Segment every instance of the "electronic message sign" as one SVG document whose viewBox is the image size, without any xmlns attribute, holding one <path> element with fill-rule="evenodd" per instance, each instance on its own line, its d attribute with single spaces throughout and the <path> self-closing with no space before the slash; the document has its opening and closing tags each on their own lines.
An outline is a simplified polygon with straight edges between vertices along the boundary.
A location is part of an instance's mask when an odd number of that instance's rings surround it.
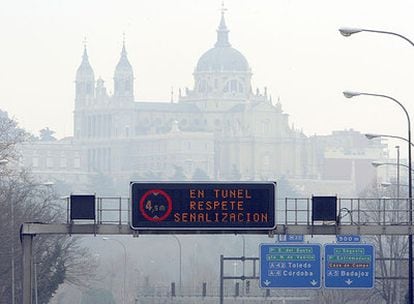
<svg viewBox="0 0 414 304">
<path fill-rule="evenodd" d="M 249 230 L 271 230 L 275 228 L 275 201 L 276 183 L 270 182 L 244 183 L 205 182 L 189 183 L 174 182 L 170 183 L 144 182 L 131 182 L 131 228 L 138 230 L 230 230 L 234 231 Z"/>
<path fill-rule="evenodd" d="M 321 245 L 317 244 L 267 244 L 261 244 L 259 249 L 260 253 L 260 265 L 259 288 L 294 288 L 315 289 L 321 287 Z"/>
</svg>

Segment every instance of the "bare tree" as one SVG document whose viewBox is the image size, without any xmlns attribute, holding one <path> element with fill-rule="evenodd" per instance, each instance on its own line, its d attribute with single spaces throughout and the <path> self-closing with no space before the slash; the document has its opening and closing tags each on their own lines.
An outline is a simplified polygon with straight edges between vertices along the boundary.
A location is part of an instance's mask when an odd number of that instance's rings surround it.
<svg viewBox="0 0 414 304">
<path fill-rule="evenodd" d="M 393 235 L 391 236 L 378 235 L 367 238 L 375 244 L 376 252 L 376 276 L 377 278 L 375 288 L 376 292 L 382 297 L 387 304 L 403 303 L 405 294 L 402 289 L 407 283 L 401 278 L 404 277 L 403 272 L 407 265 L 408 239 L 404 236 Z M 403 199 L 397 199 L 394 187 L 386 188 L 380 188 L 375 185 L 373 185 L 362 194 L 363 197 L 372 197 L 383 198 L 376 201 L 369 200 L 365 201 L 366 209 L 371 211 L 363 214 L 369 222 L 385 222 L 385 224 L 398 224 L 402 222 L 407 222 L 407 214 L 406 209 L 407 201 Z"/>
<path fill-rule="evenodd" d="M 317 292 L 318 304 L 330 304 L 334 303 L 349 304 L 363 304 L 378 303 L 379 298 L 375 296 L 372 291 L 368 290 L 352 290 L 354 291 L 346 290 L 334 290 L 322 289 Z"/>
<path fill-rule="evenodd" d="M 17 127 L 16 122 L 8 118 L 4 112 L 0 112 L 0 158 L 8 160 L 12 164 L 5 166 L 1 166 L 0 179 L 0 228 L 2 232 L 0 236 L 0 303 L 12 303 L 12 297 L 14 292 L 15 303 L 21 303 L 22 281 L 22 275 L 21 262 L 22 256 L 19 233 L 21 224 L 25 222 L 57 222 L 62 220 L 64 210 L 57 200 L 57 196 L 52 190 L 39 186 L 39 182 L 31 176 L 29 172 L 16 165 L 18 154 L 15 149 L 16 145 L 31 137 L 27 133 Z M 64 281 L 79 284 L 83 278 L 89 278 L 94 266 L 90 261 L 88 252 L 78 246 L 78 241 L 74 238 L 58 236 L 37 236 L 34 243 L 34 267 L 36 274 L 35 286 L 38 293 L 38 303 L 47 303 L 60 284 Z"/>
<path fill-rule="evenodd" d="M 0 109 L 0 160 L 17 160 L 18 156 L 17 150 L 15 149 L 16 145 L 25 141 L 29 139 L 30 135 L 22 129 L 18 128 L 17 122 L 14 120 L 9 118 L 7 112 L 1 111 Z"/>
</svg>

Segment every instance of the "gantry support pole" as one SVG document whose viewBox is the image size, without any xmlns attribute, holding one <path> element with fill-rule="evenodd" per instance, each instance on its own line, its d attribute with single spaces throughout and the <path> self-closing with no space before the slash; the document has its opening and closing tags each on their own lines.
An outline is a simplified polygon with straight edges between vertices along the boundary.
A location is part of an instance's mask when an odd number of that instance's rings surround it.
<svg viewBox="0 0 414 304">
<path fill-rule="evenodd" d="M 23 304 L 32 304 L 32 292 L 33 258 L 33 253 L 32 249 L 33 245 L 33 235 L 22 234 L 21 237 L 23 256 L 23 276 L 22 280 L 23 284 Z"/>
</svg>

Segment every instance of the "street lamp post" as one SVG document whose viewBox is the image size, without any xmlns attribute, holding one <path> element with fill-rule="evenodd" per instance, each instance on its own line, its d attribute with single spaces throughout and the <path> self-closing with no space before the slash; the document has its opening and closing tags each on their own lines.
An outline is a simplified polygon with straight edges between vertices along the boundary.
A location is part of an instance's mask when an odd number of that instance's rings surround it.
<svg viewBox="0 0 414 304">
<path fill-rule="evenodd" d="M 396 175 L 397 182 L 397 199 L 401 198 L 400 197 L 400 146 L 398 145 L 396 146 L 395 146 L 397 153 L 397 172 L 396 170 L 397 176 Z"/>
<path fill-rule="evenodd" d="M 181 243 L 179 239 L 176 235 L 172 235 L 176 240 L 179 246 L 179 284 L 180 294 L 182 294 L 182 247 Z"/>
<path fill-rule="evenodd" d="M 399 105 L 406 115 L 407 121 L 408 132 L 407 136 L 408 142 L 408 175 L 409 209 L 409 224 L 411 227 L 413 223 L 413 219 L 412 190 L 412 163 L 411 152 L 412 148 L 411 139 L 411 124 L 410 117 L 406 109 L 401 102 L 392 97 L 386 95 L 378 94 L 366 93 L 358 92 L 344 91 L 343 93 L 346 98 L 350 98 L 363 95 L 368 96 L 379 97 L 387 99 L 392 101 Z M 409 295 L 409 304 L 413 304 L 413 238 L 411 232 L 408 236 L 408 260 L 408 267 L 409 275 L 408 273 L 409 287 Z"/>
<path fill-rule="evenodd" d="M 14 209 L 14 205 L 12 201 L 11 202 L 10 207 L 11 215 L 10 213 L 11 223 L 11 227 L 12 231 L 11 236 L 11 269 L 12 297 L 12 304 L 15 304 L 15 251 L 14 230 L 15 222 Z"/>
<path fill-rule="evenodd" d="M 348 37 L 354 34 L 362 32 L 366 32 L 382 34 L 386 34 L 396 36 L 406 41 L 412 46 L 414 46 L 414 42 L 402 35 L 394 32 L 378 30 L 369 29 L 355 28 L 343 27 L 339 29 L 339 31 L 343 36 Z"/>
<path fill-rule="evenodd" d="M 12 299 L 11 304 L 15 304 L 15 267 L 15 251 L 14 232 L 15 220 L 14 209 L 14 205 L 12 200 L 10 200 L 10 225 L 12 230 L 11 237 L 11 287 Z M 34 276 L 35 276 L 34 281 L 35 279 L 35 300 L 36 304 L 37 304 L 38 295 L 37 292 L 37 281 L 36 264 L 33 265 L 35 271 Z M 54 185 L 54 182 L 48 181 L 50 182 L 46 182 L 38 184 L 32 184 L 32 186 L 43 186 L 50 187 Z M 9 162 L 8 161 L 7 159 L 1 159 L 0 161 L 0 165 L 5 165 Z"/>
<path fill-rule="evenodd" d="M 104 240 L 109 240 L 114 241 L 121 245 L 123 249 L 124 253 L 124 266 L 123 283 L 123 288 L 122 303 L 125 304 L 126 302 L 126 269 L 127 253 L 126 246 L 120 241 L 119 240 L 106 237 L 101 238 Z"/>
<path fill-rule="evenodd" d="M 385 134 L 375 134 L 368 133 L 364 134 L 366 138 L 370 140 L 376 138 L 382 138 L 380 137 L 386 138 L 390 138 L 402 140 L 408 143 L 408 139 L 405 138 L 401 136 Z M 411 143 L 412 146 L 414 146 L 414 143 Z"/>
<path fill-rule="evenodd" d="M 389 165 L 396 166 L 396 193 L 397 200 L 400 196 L 400 166 L 408 168 L 408 166 L 400 163 L 400 146 L 396 145 L 398 146 L 395 146 L 397 153 L 397 162 L 395 163 L 386 162 L 374 161 L 371 162 L 372 165 L 377 168 L 378 167 L 385 165 Z M 383 186 L 389 186 L 389 184 L 383 184 Z"/>
<path fill-rule="evenodd" d="M 38 304 L 38 289 L 37 272 L 37 263 L 34 255 L 33 257 L 33 261 L 34 277 L 34 290 L 35 300 L 35 304 Z"/>
<path fill-rule="evenodd" d="M 14 224 L 14 207 L 12 203 L 11 202 L 10 211 L 11 227 L 12 231 L 11 236 L 11 290 L 12 304 L 15 304 L 15 262 L 14 257 L 15 253 L 14 248 L 14 234 L 13 234 L 15 222 Z M 8 159 L 0 159 L 0 166 L 6 165 L 8 163 Z"/>
<path fill-rule="evenodd" d="M 382 138 L 392 138 L 402 140 L 408 143 L 408 139 L 405 138 L 400 136 L 385 134 L 374 134 L 369 133 L 365 134 L 365 137 L 370 140 L 372 139 L 384 137 Z M 399 198 L 400 190 L 400 185 L 401 187 L 400 180 L 400 175 L 399 166 L 401 165 L 400 162 L 400 146 L 398 145 L 394 147 L 397 149 L 397 194 L 397 198 Z M 413 142 L 412 144 L 411 142 L 411 146 L 414 146 Z M 374 161 L 372 164 L 375 166 Z"/>
<path fill-rule="evenodd" d="M 38 288 L 37 269 L 37 265 L 36 260 L 34 255 L 33 258 L 33 262 L 32 260 L 33 265 L 34 275 L 34 288 L 35 304 L 38 304 Z M 49 188 L 55 185 L 53 181 L 47 181 L 45 182 L 37 184 L 34 184 L 34 186 L 43 186 Z M 14 218 L 13 221 L 14 223 Z"/>
<path fill-rule="evenodd" d="M 414 47 L 414 42 L 408 38 L 400 34 L 394 32 L 378 30 L 358 28 L 348 28 L 344 27 L 339 29 L 339 31 L 343 36 L 348 37 L 354 34 L 362 32 L 366 32 L 373 33 L 390 35 L 398 37 L 404 40 Z M 409 243 L 409 262 L 408 269 L 409 273 L 408 277 L 409 281 L 408 296 L 409 297 L 408 302 L 409 304 L 413 304 L 413 247 L 412 249 L 413 243 L 413 238 L 411 233 L 408 237 Z M 409 207 L 410 212 L 409 216 L 410 220 L 410 225 L 412 225 L 412 198 L 411 175 L 412 173 L 410 168 L 409 173 L 409 203 L 410 209 Z M 411 140 L 412 139 L 408 138 L 409 142 L 409 165 L 411 168 Z M 406 113 L 408 118 L 408 114 L 403 107 L 403 108 Z M 409 128 L 409 134 L 411 131 Z"/>
<path fill-rule="evenodd" d="M 400 163 L 384 162 L 376 161 L 372 161 L 371 164 L 375 167 L 377 167 L 387 165 L 395 166 L 404 167 L 408 169 L 409 167 L 410 166 Z"/>
<path fill-rule="evenodd" d="M 376 168 L 383 165 L 395 165 L 396 167 L 396 191 L 397 189 L 396 197 L 399 198 L 400 196 L 400 166 L 407 167 L 408 169 L 408 166 L 400 163 L 400 146 L 396 145 L 398 146 L 395 146 L 397 153 L 397 162 L 395 163 L 381 162 L 377 161 L 373 161 L 371 164 Z"/>
<path fill-rule="evenodd" d="M 243 296 L 245 293 L 245 236 L 241 234 L 240 235 L 242 238 L 242 247 L 243 245 L 242 252 L 242 282 Z"/>
</svg>

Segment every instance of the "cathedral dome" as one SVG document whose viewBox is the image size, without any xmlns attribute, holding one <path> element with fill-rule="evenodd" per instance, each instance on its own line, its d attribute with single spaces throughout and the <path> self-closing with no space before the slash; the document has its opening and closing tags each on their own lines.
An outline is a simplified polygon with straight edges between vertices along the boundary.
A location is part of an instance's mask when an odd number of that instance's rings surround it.
<svg viewBox="0 0 414 304">
<path fill-rule="evenodd" d="M 198 61 L 196 68 L 196 72 L 211 71 L 249 71 L 250 69 L 247 61 L 245 57 L 237 50 L 229 46 L 222 47 L 216 46 L 209 50 L 202 55 Z"/>
<path fill-rule="evenodd" d="M 222 12 L 221 18 L 219 26 L 217 30 L 217 41 L 214 47 L 209 50 L 202 55 L 198 61 L 195 71 L 198 72 L 212 71 L 216 72 L 223 71 L 250 71 L 248 63 L 245 57 L 237 50 L 231 47 L 228 37 L 228 30 L 225 21 L 224 16 L 224 12 Z"/>
</svg>

